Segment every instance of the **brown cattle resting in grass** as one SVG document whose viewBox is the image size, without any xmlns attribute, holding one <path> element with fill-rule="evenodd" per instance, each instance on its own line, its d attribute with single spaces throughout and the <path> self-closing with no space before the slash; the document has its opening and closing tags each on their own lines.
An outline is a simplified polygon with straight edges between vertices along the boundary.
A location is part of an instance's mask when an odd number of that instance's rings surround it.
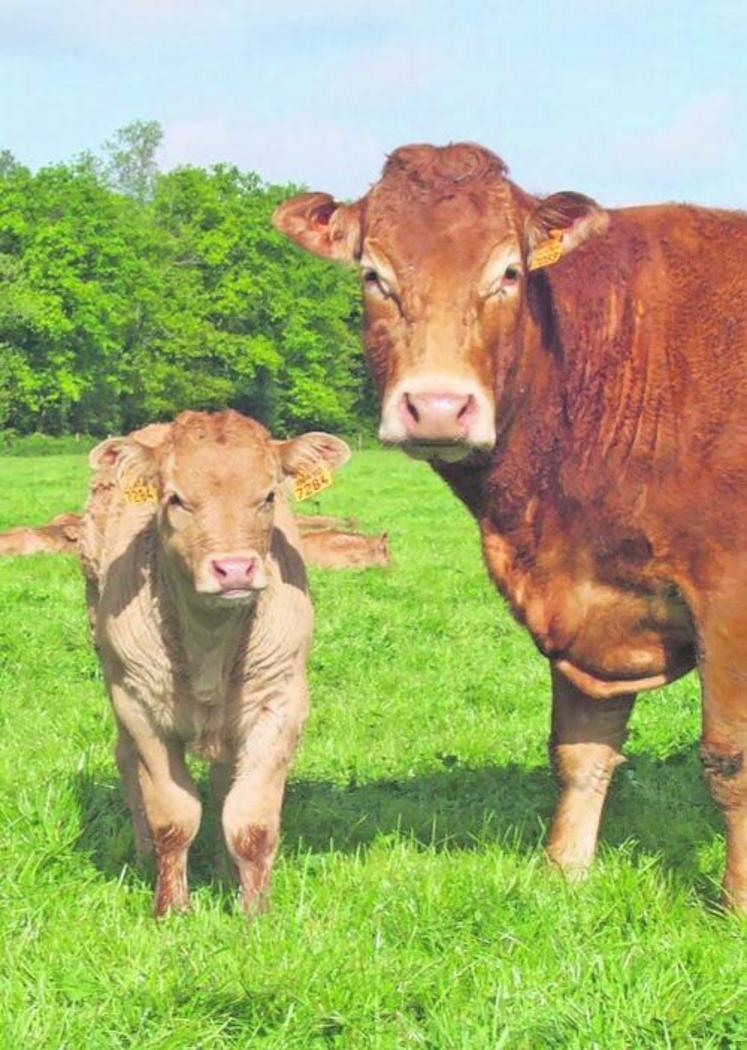
<svg viewBox="0 0 747 1050">
<path fill-rule="evenodd" d="M 294 519 L 302 538 L 302 553 L 307 564 L 324 568 L 361 568 L 369 566 L 387 567 L 390 563 L 387 533 L 371 536 L 351 531 L 356 525 L 356 519 L 294 514 Z M 43 526 L 35 527 L 17 527 L 0 534 L 0 555 L 28 555 L 42 552 L 78 554 L 78 540 L 83 516 L 67 513 L 59 515 Z M 100 473 L 93 483 L 97 491 L 104 493 L 110 489 L 114 476 L 113 472 L 110 477 Z M 137 440 L 146 431 L 136 431 L 132 436 Z M 161 428 L 163 424 L 154 424 L 150 429 Z"/>
<path fill-rule="evenodd" d="M 80 554 L 87 580 L 95 638 L 117 726 L 116 756 L 140 851 L 155 850 L 157 875 L 155 914 L 188 907 L 187 852 L 200 824 L 201 803 L 184 758 L 186 749 L 211 761 L 211 790 L 221 808 L 225 842 L 238 870 L 244 910 L 252 911 L 267 887 L 278 840 L 281 803 L 288 770 L 308 707 L 305 666 L 312 630 L 312 616 L 298 532 L 283 496 L 283 479 L 323 464 L 334 469 L 350 456 L 345 443 L 329 435 L 314 432 L 289 441 L 273 441 L 261 425 L 230 411 L 215 414 L 184 412 L 173 423 L 161 425 L 157 441 L 143 434 L 105 440 L 90 455 L 95 474 L 81 532 Z"/>
<path fill-rule="evenodd" d="M 28 555 L 38 553 L 63 553 L 76 554 L 81 517 L 75 514 L 62 513 L 44 525 L 36 527 L 17 527 L 0 534 L 0 555 Z"/>
<path fill-rule="evenodd" d="M 725 901 L 747 911 L 747 271 L 747 215 L 672 204 L 609 210 L 577 192 L 532 196 L 511 181 L 499 157 L 474 144 L 418 145 L 398 149 L 388 159 L 381 180 L 358 202 L 338 205 L 327 193 L 300 194 L 275 213 L 275 226 L 311 253 L 359 265 L 363 284 L 366 355 L 382 401 L 380 438 L 430 462 L 478 520 L 488 572 L 551 665 L 553 702 L 550 752 L 562 788 L 548 846 L 550 856 L 566 871 L 582 871 L 592 860 L 608 781 L 618 763 L 636 693 L 669 683 L 697 665 L 703 694 L 702 763 L 713 795 L 725 813 L 727 836 Z"/>
<path fill-rule="evenodd" d="M 294 517 L 302 536 L 315 531 L 329 530 L 348 531 L 356 531 L 358 526 L 356 519 L 348 517 L 344 518 L 322 515 L 306 515 L 295 513 Z"/>
<path fill-rule="evenodd" d="M 301 540 L 303 555 L 307 564 L 317 567 L 338 569 L 376 567 L 387 567 L 391 564 L 387 533 L 371 536 L 334 529 L 328 529 L 302 533 Z"/>
</svg>

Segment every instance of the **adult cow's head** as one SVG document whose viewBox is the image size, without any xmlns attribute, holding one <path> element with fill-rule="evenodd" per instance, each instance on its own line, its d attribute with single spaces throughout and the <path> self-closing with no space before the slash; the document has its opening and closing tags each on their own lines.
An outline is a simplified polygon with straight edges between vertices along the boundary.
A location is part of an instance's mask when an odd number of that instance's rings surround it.
<svg viewBox="0 0 747 1050">
<path fill-rule="evenodd" d="M 158 541 L 168 561 L 193 591 L 221 604 L 251 599 L 268 584 L 265 561 L 270 547 L 277 491 L 286 478 L 325 465 L 333 469 L 347 461 L 351 450 L 338 437 L 315 431 L 287 441 L 272 440 L 262 425 L 231 410 L 215 413 L 184 411 L 170 424 L 157 424 L 124 438 L 111 438 L 97 446 L 91 454 L 91 465 L 96 469 L 105 461 L 116 464 L 117 475 L 125 493 L 145 489 L 147 498 L 155 499 Z"/>
<path fill-rule="evenodd" d="M 380 438 L 419 457 L 457 461 L 473 451 L 491 449 L 496 440 L 496 417 L 515 356 L 526 297 L 527 274 L 554 254 L 568 254 L 591 235 L 607 228 L 607 214 L 589 198 L 577 193 L 559 193 L 543 199 L 531 197 L 508 179 L 506 165 L 492 152 L 471 143 L 446 146 L 414 145 L 398 149 L 388 158 L 382 177 L 362 199 L 348 206 L 323 193 L 300 194 L 278 207 L 273 220 L 279 230 L 313 254 L 360 265 L 365 305 L 365 339 L 368 361 L 382 401 Z"/>
</svg>

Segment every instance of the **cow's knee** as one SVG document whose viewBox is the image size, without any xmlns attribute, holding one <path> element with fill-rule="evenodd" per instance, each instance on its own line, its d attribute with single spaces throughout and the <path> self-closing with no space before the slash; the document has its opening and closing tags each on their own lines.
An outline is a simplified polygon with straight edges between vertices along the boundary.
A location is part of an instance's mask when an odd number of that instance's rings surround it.
<svg viewBox="0 0 747 1050">
<path fill-rule="evenodd" d="M 742 808 L 747 807 L 747 771 L 744 750 L 730 743 L 705 739 L 701 742 L 700 755 L 702 769 L 712 795 L 716 802 L 725 809 Z"/>
<path fill-rule="evenodd" d="M 278 843 L 278 827 L 261 823 L 247 823 L 242 826 L 224 827 L 228 848 L 237 867 L 241 885 L 242 905 L 247 914 L 260 909 L 266 898 L 273 862 Z"/>
<path fill-rule="evenodd" d="M 179 805 L 171 809 L 171 820 L 167 823 L 160 823 L 151 827 L 151 833 L 156 860 L 157 880 L 154 907 L 155 916 L 161 916 L 172 910 L 185 911 L 189 906 L 189 895 L 187 879 L 187 856 L 189 848 L 199 829 L 201 814 L 201 805 L 197 799 L 187 795 L 179 799 Z"/>
</svg>

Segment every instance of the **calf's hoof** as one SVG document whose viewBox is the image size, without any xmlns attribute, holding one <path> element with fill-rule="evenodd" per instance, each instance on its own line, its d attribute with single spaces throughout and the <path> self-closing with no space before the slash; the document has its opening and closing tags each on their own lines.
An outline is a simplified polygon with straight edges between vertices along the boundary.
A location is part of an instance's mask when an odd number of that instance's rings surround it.
<svg viewBox="0 0 747 1050">
<path fill-rule="evenodd" d="M 172 913 L 177 914 L 183 914 L 189 912 L 191 908 L 188 892 L 172 894 L 157 891 L 154 900 L 154 906 L 153 911 L 155 919 L 161 919 Z"/>
</svg>

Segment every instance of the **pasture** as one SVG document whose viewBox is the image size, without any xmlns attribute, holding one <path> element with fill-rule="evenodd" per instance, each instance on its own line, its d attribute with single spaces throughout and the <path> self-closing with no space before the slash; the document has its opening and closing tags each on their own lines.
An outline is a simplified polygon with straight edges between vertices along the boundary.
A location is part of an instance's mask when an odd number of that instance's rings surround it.
<svg viewBox="0 0 747 1050">
<path fill-rule="evenodd" d="M 80 575 L 74 560 L 55 555 L 0 560 L 0 887 L 3 963 L 0 978 L 0 1045 L 10 1047 L 184 1047 L 507 1048 L 728 1047 L 747 1045 L 747 927 L 717 908 L 724 846 L 720 820 L 701 782 L 696 751 L 700 708 L 695 676 L 639 700 L 627 749 L 631 760 L 615 776 L 602 832 L 600 857 L 586 883 L 569 886 L 543 862 L 542 844 L 556 794 L 545 756 L 550 691 L 545 663 L 494 593 L 482 568 L 475 526 L 430 469 L 393 452 L 360 452 L 319 501 L 322 513 L 355 514 L 368 531 L 390 530 L 394 567 L 388 572 L 311 573 L 318 625 L 311 663 L 312 711 L 290 780 L 270 911 L 248 926 L 228 889 L 213 881 L 211 825 L 206 821 L 190 856 L 193 912 L 156 924 L 151 917 L 151 880 L 134 857 L 130 822 L 119 793 L 112 751 L 113 727 L 86 624 Z M 0 459 L 0 527 L 37 522 L 82 505 L 88 474 L 84 455 Z"/>
</svg>

